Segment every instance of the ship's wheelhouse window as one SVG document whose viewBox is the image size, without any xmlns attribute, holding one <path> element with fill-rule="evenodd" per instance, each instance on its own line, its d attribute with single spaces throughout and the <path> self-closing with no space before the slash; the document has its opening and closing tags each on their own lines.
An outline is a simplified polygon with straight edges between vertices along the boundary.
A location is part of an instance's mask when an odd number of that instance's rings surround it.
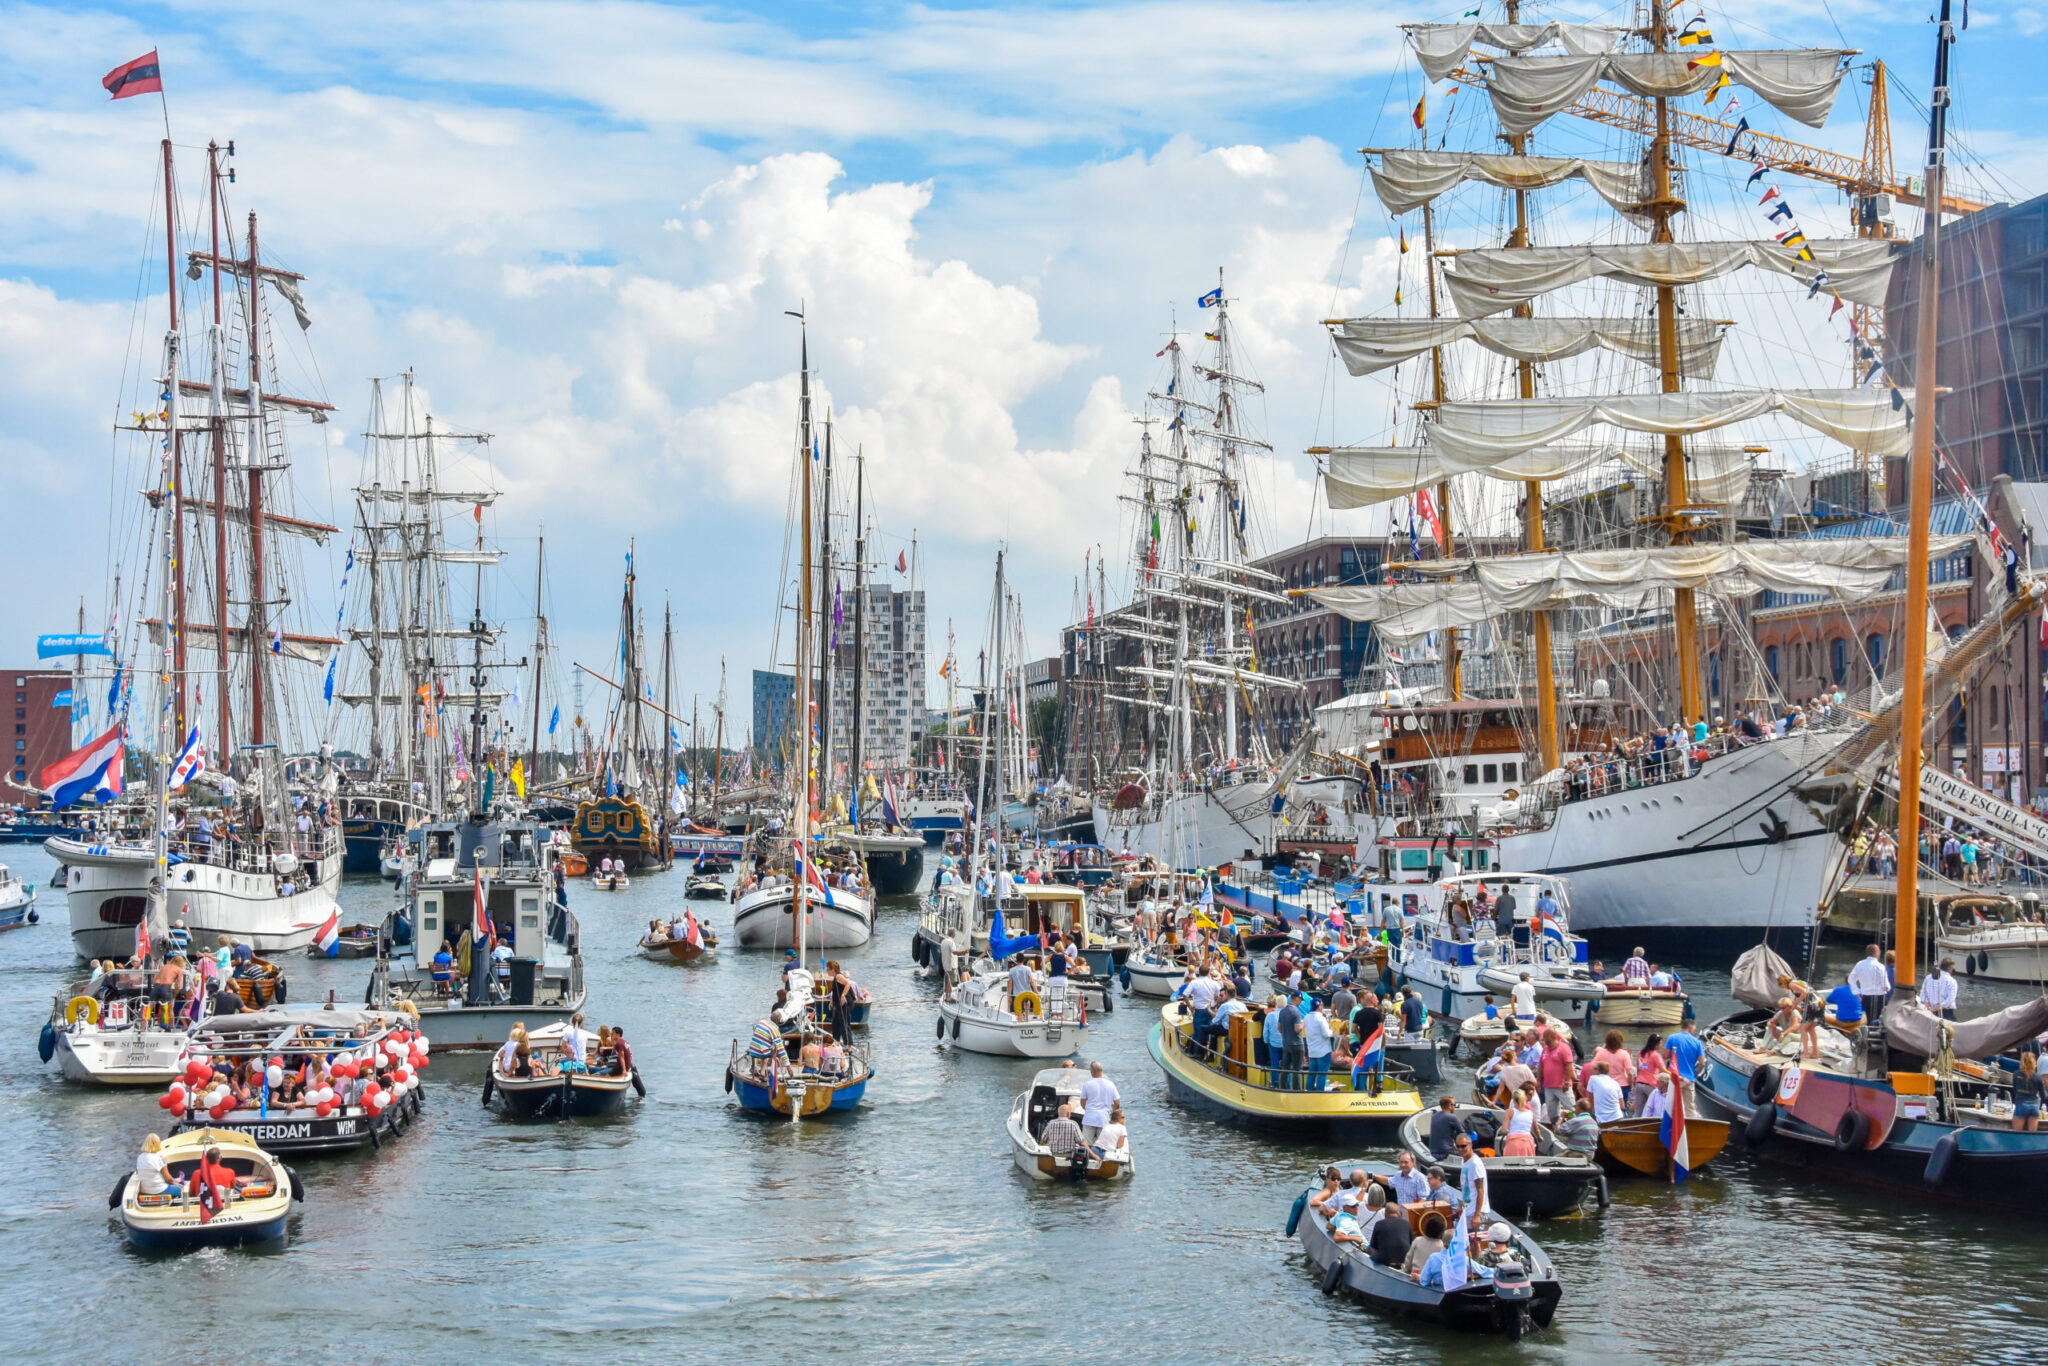
<svg viewBox="0 0 2048 1366">
<path fill-rule="evenodd" d="M 1483 780 L 1490 784 L 1499 782 L 1499 769 L 1497 764 L 1490 763 L 1483 766 Z"/>
<path fill-rule="evenodd" d="M 1514 762 L 1506 762 L 1501 765 L 1503 781 L 1511 783 L 1516 781 L 1518 765 Z"/>
<path fill-rule="evenodd" d="M 1478 765 L 1466 764 L 1463 770 L 1463 781 L 1467 784 L 1475 784 L 1479 782 L 1480 769 Z"/>
</svg>

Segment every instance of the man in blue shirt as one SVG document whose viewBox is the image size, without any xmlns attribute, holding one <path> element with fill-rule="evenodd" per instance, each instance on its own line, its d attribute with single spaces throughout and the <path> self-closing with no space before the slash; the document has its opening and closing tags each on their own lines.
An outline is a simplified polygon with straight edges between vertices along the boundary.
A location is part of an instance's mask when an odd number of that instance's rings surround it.
<svg viewBox="0 0 2048 1366">
<path fill-rule="evenodd" d="M 1398 1153 L 1397 1161 L 1398 1171 L 1387 1180 L 1394 1199 L 1403 1207 L 1427 1202 L 1429 1196 L 1429 1186 L 1427 1180 L 1417 1168 L 1413 1155 L 1404 1148 Z"/>
<path fill-rule="evenodd" d="M 1864 1011 L 1861 999 L 1852 987 L 1845 982 L 1836 986 L 1828 995 L 1827 1002 L 1833 1008 L 1835 1020 L 1842 1025 L 1859 1024 L 1864 1020 Z"/>
<path fill-rule="evenodd" d="M 1674 1071 L 1681 1080 L 1684 1088 L 1684 1100 L 1688 1114 L 1695 1112 L 1694 1085 L 1698 1066 L 1704 1052 L 1704 1045 L 1695 1032 L 1697 1022 L 1686 1020 L 1679 1031 L 1673 1032 L 1666 1041 L 1666 1047 L 1672 1058 Z"/>
</svg>

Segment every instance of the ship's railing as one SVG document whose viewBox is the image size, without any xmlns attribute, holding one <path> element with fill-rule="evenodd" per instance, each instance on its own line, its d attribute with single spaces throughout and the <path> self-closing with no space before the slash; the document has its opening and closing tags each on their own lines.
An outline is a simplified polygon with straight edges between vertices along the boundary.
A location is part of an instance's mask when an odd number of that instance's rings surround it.
<svg viewBox="0 0 2048 1366">
<path fill-rule="evenodd" d="M 276 858 L 289 852 L 306 865 L 315 866 L 325 858 L 340 851 L 342 835 L 337 828 L 318 826 L 305 833 L 292 832 L 287 836 L 251 838 L 240 835 L 220 836 L 205 840 L 187 828 L 168 843 L 175 862 L 193 863 L 244 873 L 274 874 Z"/>
</svg>

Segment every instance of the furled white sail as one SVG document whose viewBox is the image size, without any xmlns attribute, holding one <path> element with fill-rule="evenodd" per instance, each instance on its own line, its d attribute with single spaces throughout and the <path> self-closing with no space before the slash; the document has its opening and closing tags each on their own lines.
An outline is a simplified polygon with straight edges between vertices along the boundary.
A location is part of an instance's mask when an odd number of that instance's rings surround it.
<svg viewBox="0 0 2048 1366">
<path fill-rule="evenodd" d="M 1852 53 L 1845 50 L 1809 49 L 1712 52 L 1692 49 L 1676 51 L 1498 57 L 1490 64 L 1486 82 L 1500 125 L 1510 134 L 1526 133 L 1570 106 L 1605 78 L 1644 98 L 1672 98 L 1705 92 L 1725 72 L 1731 81 L 1749 89 L 1786 115 L 1815 128 L 1825 125 Z M 1703 66 L 1692 63 L 1715 58 L 1720 60 Z"/>
<path fill-rule="evenodd" d="M 1589 56 L 1608 52 L 1628 30 L 1620 27 L 1555 22 L 1540 24 L 1423 23 L 1404 25 L 1422 68 L 1432 81 L 1442 81 L 1465 62 L 1474 41 L 1515 53 L 1556 44 L 1575 54 Z"/>
<path fill-rule="evenodd" d="M 1655 242 L 1520 248 L 1483 248 L 1459 252 L 1443 278 L 1462 316 L 1475 318 L 1502 311 L 1554 290 L 1602 276 L 1644 287 L 1693 285 L 1751 266 L 1809 281 L 1824 268 L 1831 288 L 1849 303 L 1883 307 L 1893 265 L 1894 245 L 1885 240 L 1833 239 L 1806 242 L 1814 261 L 1802 261 L 1797 250 L 1774 241 Z"/>
<path fill-rule="evenodd" d="M 1373 622 L 1379 634 L 1400 643 L 1431 631 L 1474 625 L 1508 612 L 1545 610 L 1592 603 L 1628 610 L 1651 605 L 1656 595 L 1682 587 L 1740 597 L 1765 589 L 1801 593 L 1827 593 L 1852 603 L 1882 593 L 1909 555 L 1908 537 L 1745 542 L 1558 553 L 1535 552 L 1474 561 L 1424 562 L 1413 567 L 1427 572 L 1472 575 L 1456 581 L 1318 588 L 1311 594 L 1318 601 L 1350 619 Z M 1931 553 L 1938 558 L 1961 551 L 1970 536 L 1934 537 Z"/>
<path fill-rule="evenodd" d="M 1340 447 L 1328 452 L 1324 478 L 1326 495 L 1333 511 L 1374 505 L 1440 483 L 1456 474 L 1475 473 L 1508 482 L 1559 479 L 1612 461 L 1651 478 L 1662 476 L 1663 451 L 1639 444 L 1603 443 L 1556 443 L 1499 459 L 1477 463 L 1450 458 L 1428 446 L 1386 447 Z M 1688 496 L 1694 502 L 1729 503 L 1742 495 L 1752 474 L 1749 453 L 1739 446 L 1687 446 Z"/>
<path fill-rule="evenodd" d="M 1468 339 L 1493 352 L 1514 360 L 1540 363 L 1575 356 L 1600 346 L 1653 366 L 1660 362 L 1657 321 L 1650 317 L 1569 318 L 1492 316 L 1474 319 L 1357 318 L 1333 324 L 1332 338 L 1349 372 L 1356 377 L 1371 374 L 1441 346 Z M 1678 347 L 1681 373 L 1692 378 L 1710 378 L 1716 366 L 1722 341 L 1722 325 L 1711 321 L 1682 319 L 1678 323 Z"/>
<path fill-rule="evenodd" d="M 1773 389 L 1452 402 L 1442 404 L 1428 432 L 1429 444 L 1443 460 L 1487 465 L 1568 438 L 1599 424 L 1661 435 L 1691 435 L 1772 413 L 1781 413 L 1856 450 L 1883 456 L 1905 456 L 1911 439 L 1903 411 L 1894 409 L 1887 394 L 1877 391 Z"/>
<path fill-rule="evenodd" d="M 1580 158 L 1396 149 L 1377 150 L 1372 176 L 1379 198 L 1392 214 L 1410 212 L 1465 181 L 1479 182 L 1510 190 L 1534 190 L 1552 187 L 1571 179 L 1581 179 L 1616 210 L 1632 214 L 1649 195 L 1640 163 L 1592 160 Z"/>
</svg>

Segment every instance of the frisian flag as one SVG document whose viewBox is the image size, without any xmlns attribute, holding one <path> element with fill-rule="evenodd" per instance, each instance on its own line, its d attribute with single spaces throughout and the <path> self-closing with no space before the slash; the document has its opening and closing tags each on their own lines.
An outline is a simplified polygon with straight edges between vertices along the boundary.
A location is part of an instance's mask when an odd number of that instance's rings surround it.
<svg viewBox="0 0 2048 1366">
<path fill-rule="evenodd" d="M 148 93 L 159 93 L 163 91 L 158 53 L 155 49 L 116 68 L 105 75 L 102 83 L 112 99 L 116 100 Z"/>
<path fill-rule="evenodd" d="M 41 775 L 41 786 L 48 791 L 53 807 L 60 808 L 75 804 L 90 792 L 101 789 L 120 795 L 120 772 L 124 758 L 122 727 L 117 722 L 113 727 L 77 750 L 45 768 Z"/>
<path fill-rule="evenodd" d="M 339 949 L 338 945 L 340 918 L 338 907 L 335 907 L 316 933 L 315 940 L 316 945 L 325 956 L 332 957 L 338 956 Z"/>
<path fill-rule="evenodd" d="M 1683 1078 L 1674 1078 L 1671 1085 L 1669 1109 L 1662 1120 L 1660 1137 L 1670 1156 L 1673 1182 L 1683 1182 L 1690 1173 L 1690 1157 L 1685 1108 Z"/>
</svg>

